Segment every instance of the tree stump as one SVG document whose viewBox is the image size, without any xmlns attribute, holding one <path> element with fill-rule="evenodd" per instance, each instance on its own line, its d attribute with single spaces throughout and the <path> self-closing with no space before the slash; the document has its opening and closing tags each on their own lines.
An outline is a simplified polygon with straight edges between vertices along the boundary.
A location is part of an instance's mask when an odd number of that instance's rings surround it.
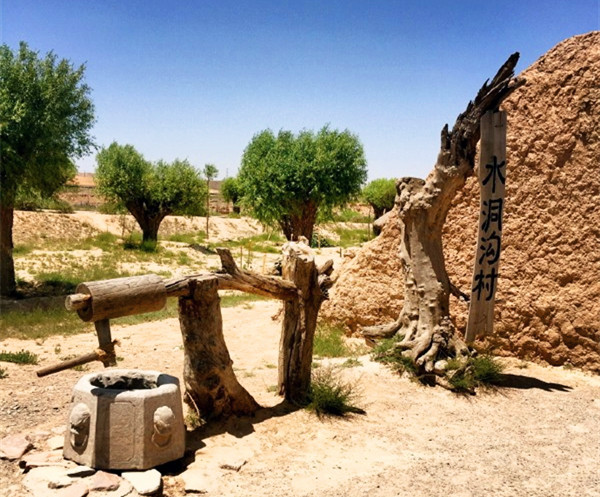
<svg viewBox="0 0 600 497">
<path fill-rule="evenodd" d="M 254 414 L 260 407 L 253 397 L 240 385 L 234 373 L 230 356 L 224 340 L 217 278 L 190 281 L 190 296 L 179 297 L 179 316 L 184 348 L 184 383 L 186 390 L 185 402 L 194 408 L 203 419 L 208 419 L 236 415 L 241 416 Z"/>
<path fill-rule="evenodd" d="M 306 402 L 310 393 L 311 371 L 313 344 L 319 309 L 326 295 L 319 283 L 319 271 L 315 263 L 313 253 L 305 243 L 290 242 L 285 245 L 283 251 L 282 275 L 284 280 L 292 281 L 299 291 L 299 295 L 290 300 L 286 300 L 284 304 L 284 314 L 280 344 L 279 365 L 279 394 L 292 403 L 301 404 Z"/>
</svg>

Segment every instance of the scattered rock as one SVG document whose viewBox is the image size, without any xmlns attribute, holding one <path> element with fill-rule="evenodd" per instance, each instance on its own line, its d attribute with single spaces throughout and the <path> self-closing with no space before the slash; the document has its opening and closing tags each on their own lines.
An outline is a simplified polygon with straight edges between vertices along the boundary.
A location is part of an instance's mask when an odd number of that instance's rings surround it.
<svg viewBox="0 0 600 497">
<path fill-rule="evenodd" d="M 51 429 L 52 433 L 56 434 L 54 435 L 59 435 L 62 437 L 64 437 L 66 431 L 66 427 L 64 426 L 59 426 Z"/>
<path fill-rule="evenodd" d="M 51 437 L 52 433 L 48 431 L 37 431 L 35 432 L 27 435 L 27 436 L 31 441 L 31 442 L 35 444 L 39 442 L 47 439 Z"/>
<path fill-rule="evenodd" d="M 144 471 L 123 472 L 121 476 L 132 484 L 135 490 L 141 495 L 147 496 L 145 495 L 153 496 L 160 495 L 162 488 L 162 476 L 160 472 L 155 469 Z"/>
<path fill-rule="evenodd" d="M 49 466 L 47 467 L 40 467 L 32 468 L 25 476 L 23 480 L 23 485 L 35 496 L 42 496 L 55 495 L 49 491 L 49 488 L 58 488 L 50 486 L 51 482 L 59 483 L 66 476 L 66 469 L 58 466 Z"/>
<path fill-rule="evenodd" d="M 122 481 L 122 480 L 119 476 L 103 471 L 99 471 L 94 474 L 91 480 L 89 488 L 93 491 L 114 491 L 118 489 Z"/>
<path fill-rule="evenodd" d="M 54 489 L 58 489 L 70 486 L 73 482 L 73 480 L 65 474 L 60 474 L 55 477 L 51 478 L 48 482 L 48 488 Z"/>
<path fill-rule="evenodd" d="M 56 450 L 58 451 L 34 452 L 30 453 L 23 457 L 19 463 L 19 466 L 26 471 L 35 467 L 56 466 L 68 467 L 73 465 L 73 463 L 64 459 L 62 455 L 62 451 Z"/>
<path fill-rule="evenodd" d="M 0 440 L 0 458 L 3 459 L 14 460 L 19 459 L 29 450 L 34 446 L 27 437 L 23 435 L 10 435 Z"/>
<path fill-rule="evenodd" d="M 64 436 L 60 436 L 59 435 L 52 437 L 46 441 L 47 444 L 50 450 L 53 450 L 62 449 L 64 445 Z"/>
<path fill-rule="evenodd" d="M 197 469 L 189 469 L 181 474 L 181 477 L 184 482 L 184 486 L 186 493 L 208 493 L 216 490 L 216 485 L 214 481 L 214 477 L 212 477 L 206 471 Z"/>
<path fill-rule="evenodd" d="M 96 470 L 87 466 L 81 465 L 80 467 L 79 465 L 73 468 L 72 468 L 67 471 L 67 475 L 72 478 L 82 478 L 94 475 L 96 472 Z"/>
<path fill-rule="evenodd" d="M 62 489 L 56 493 L 56 497 L 84 497 L 89 494 L 89 490 L 86 484 L 80 481 L 74 483 L 68 487 Z"/>
</svg>

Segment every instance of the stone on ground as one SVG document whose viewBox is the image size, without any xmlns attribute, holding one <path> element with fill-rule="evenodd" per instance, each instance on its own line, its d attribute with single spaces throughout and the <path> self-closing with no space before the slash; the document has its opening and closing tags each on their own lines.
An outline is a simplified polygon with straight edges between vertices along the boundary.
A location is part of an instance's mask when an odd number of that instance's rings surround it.
<svg viewBox="0 0 600 497">
<path fill-rule="evenodd" d="M 155 469 L 151 469 L 146 471 L 135 471 L 123 472 L 121 476 L 132 484 L 134 488 L 140 495 L 151 496 L 159 495 L 161 493 L 162 485 L 162 476 L 160 472 Z"/>
<path fill-rule="evenodd" d="M 27 437 L 23 435 L 10 435 L 0 440 L 0 458 L 4 459 L 13 460 L 19 459 L 29 450 L 34 446 Z"/>
</svg>

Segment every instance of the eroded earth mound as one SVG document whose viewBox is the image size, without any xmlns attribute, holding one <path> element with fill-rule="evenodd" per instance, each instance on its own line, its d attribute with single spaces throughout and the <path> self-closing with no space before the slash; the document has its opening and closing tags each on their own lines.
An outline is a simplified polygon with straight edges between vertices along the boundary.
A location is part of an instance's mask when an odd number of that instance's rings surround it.
<svg viewBox="0 0 600 497">
<path fill-rule="evenodd" d="M 503 108 L 508 113 L 506 204 L 504 215 L 503 248 L 496 308 L 495 335 L 487 339 L 497 352 L 532 359 L 540 359 L 554 365 L 570 364 L 600 373 L 600 32 L 596 31 L 564 40 L 521 74 L 528 81 L 504 102 Z M 323 308 L 322 315 L 331 320 L 341 322 L 354 331 L 363 326 L 395 320 L 402 306 L 403 286 L 400 264 L 397 254 L 398 236 L 396 217 L 392 215 L 378 238 L 367 244 L 340 268 L 338 281 L 331 293 L 331 299 Z M 446 264 L 452 283 L 469 294 L 474 260 L 479 198 L 477 181 L 473 176 L 456 198 L 445 225 L 444 240 Z M 452 314 L 459 331 L 464 331 L 468 305 L 452 299 Z"/>
</svg>

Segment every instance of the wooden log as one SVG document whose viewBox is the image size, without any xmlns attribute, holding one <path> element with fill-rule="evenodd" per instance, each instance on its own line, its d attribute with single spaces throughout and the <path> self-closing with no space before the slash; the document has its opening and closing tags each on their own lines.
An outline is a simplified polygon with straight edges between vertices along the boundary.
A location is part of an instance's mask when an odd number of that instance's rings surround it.
<svg viewBox="0 0 600 497">
<path fill-rule="evenodd" d="M 251 395 L 239 384 L 232 367 L 232 361 L 225 343 L 222 328 L 222 320 L 217 279 L 199 279 L 189 281 L 191 296 L 179 298 L 179 317 L 184 349 L 184 366 L 183 377 L 187 394 L 185 398 L 187 403 L 196 410 L 203 419 L 233 416 L 252 415 L 260 407 Z"/>
<path fill-rule="evenodd" d="M 37 377 L 42 377 L 89 363 L 95 361 L 101 361 L 104 365 L 109 359 L 111 353 L 101 349 L 97 349 L 90 353 L 84 354 L 62 362 L 39 369 L 36 373 Z M 112 343 L 112 355 L 114 359 L 114 343 Z"/>
<path fill-rule="evenodd" d="M 89 305 L 76 310 L 83 321 L 95 321 L 155 311 L 162 309 L 166 302 L 166 292 L 163 279 L 156 275 L 150 274 L 148 275 L 82 283 L 77 286 L 76 293 L 90 295 Z"/>
<path fill-rule="evenodd" d="M 93 352 L 76 357 L 59 363 L 42 368 L 36 371 L 36 375 L 39 377 L 43 377 L 52 374 L 68 369 L 86 364 L 100 359 L 103 354 L 101 354 L 101 351 L 93 351 Z"/>
<path fill-rule="evenodd" d="M 282 279 L 258 274 L 253 272 L 240 270 L 236 264 L 229 250 L 218 248 L 217 251 L 221 259 L 224 273 L 219 273 L 187 276 L 182 278 L 174 278 L 165 281 L 166 296 L 190 296 L 190 281 L 202 282 L 215 279 L 219 290 L 237 290 L 282 300 L 290 300 L 297 296 L 298 292 L 293 283 Z"/>
<path fill-rule="evenodd" d="M 79 293 L 79 294 L 68 295 L 65 300 L 65 308 L 70 311 L 76 311 L 82 309 L 91 304 L 90 299 L 91 301 L 91 295 L 87 294 L 83 294 Z"/>
<path fill-rule="evenodd" d="M 219 274 L 219 288 L 235 289 L 283 300 L 289 300 L 297 297 L 297 287 L 292 283 L 278 278 L 261 275 L 253 272 L 240 270 L 237 266 L 230 251 L 222 248 L 216 249 L 220 257 L 223 271 L 231 278 L 226 278 L 224 274 Z"/>
<path fill-rule="evenodd" d="M 282 267 L 283 278 L 293 282 L 299 291 L 299 295 L 292 300 L 286 301 L 284 305 L 284 314 L 280 344 L 278 379 L 279 387 L 279 394 L 292 403 L 302 404 L 306 402 L 310 392 L 311 370 L 314 335 L 319 309 L 324 296 L 318 281 L 319 273 L 314 261 L 314 257 L 306 245 L 289 242 L 284 249 L 284 255 Z"/>
</svg>

